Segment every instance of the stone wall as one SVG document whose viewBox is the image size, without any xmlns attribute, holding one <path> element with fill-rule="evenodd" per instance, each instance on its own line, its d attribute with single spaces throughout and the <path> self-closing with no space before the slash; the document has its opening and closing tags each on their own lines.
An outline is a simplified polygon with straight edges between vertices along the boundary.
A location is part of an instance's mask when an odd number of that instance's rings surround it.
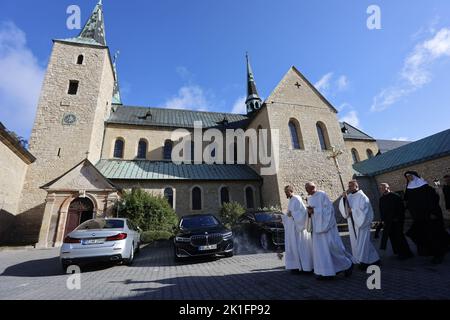
<svg viewBox="0 0 450 320">
<path fill-rule="evenodd" d="M 26 177 L 19 210 L 21 214 L 22 233 L 21 237 L 26 239 L 30 242 L 37 241 L 45 203 L 46 192 L 40 189 L 41 186 L 56 178 L 83 160 L 89 151 L 89 158 L 94 164 L 100 157 L 103 135 L 104 121 L 108 114 L 111 103 L 114 82 L 112 68 L 108 49 L 55 42 L 42 89 L 35 120 L 30 140 L 30 152 L 38 159 L 30 167 Z M 68 95 L 69 80 L 79 80 L 79 86 L 77 95 Z M 63 124 L 63 117 L 68 114 L 75 114 L 76 122 L 71 125 Z M 77 57 L 81 54 L 85 55 L 83 65 L 76 64 Z"/>
<path fill-rule="evenodd" d="M 345 142 L 345 146 L 350 155 L 353 148 L 356 149 L 359 156 L 359 161 L 363 161 L 368 159 L 369 158 L 367 152 L 367 150 L 371 150 L 374 156 L 378 155 L 379 149 L 378 145 L 375 141 L 355 140 L 350 140 L 346 139 Z"/>
<path fill-rule="evenodd" d="M 18 212 L 20 197 L 24 182 L 25 176 L 27 171 L 28 165 L 7 146 L 0 140 L 0 190 L 0 243 L 7 242 L 11 228 L 13 228 Z"/>
<path fill-rule="evenodd" d="M 229 188 L 230 196 L 230 201 L 236 201 L 245 207 L 246 206 L 245 195 L 245 189 L 248 185 L 254 189 L 254 199 L 256 207 L 260 207 L 260 186 L 258 182 L 246 181 L 175 181 L 117 181 L 113 181 L 117 186 L 127 190 L 134 188 L 140 188 L 150 193 L 163 196 L 164 189 L 169 187 L 174 189 L 174 204 L 175 210 L 180 217 L 185 215 L 198 214 L 208 214 L 206 213 L 218 214 L 221 206 L 220 201 L 220 188 L 224 186 Z M 202 191 L 202 210 L 192 210 L 191 191 L 195 186 L 199 186 Z"/>
<path fill-rule="evenodd" d="M 287 207 L 287 200 L 284 194 L 283 187 L 289 184 L 293 185 L 296 193 L 307 195 L 304 186 L 307 181 L 314 181 L 319 189 L 325 191 L 330 197 L 333 202 L 342 194 L 342 190 L 338 175 L 333 160 L 326 159 L 330 154 L 330 150 L 322 150 L 319 141 L 316 125 L 319 121 L 324 125 L 329 147 L 333 146 L 344 151 L 339 160 L 344 181 L 349 181 L 352 177 L 351 160 L 349 152 L 346 150 L 340 126 L 336 112 L 300 73 L 296 69 L 291 68 L 266 102 L 271 129 L 278 129 L 280 136 L 280 163 L 277 178 L 277 189 L 273 188 L 271 192 L 278 192 L 282 207 L 285 211 Z M 298 124 L 301 148 L 297 150 L 293 149 L 288 125 L 290 120 L 294 120 Z"/>
</svg>

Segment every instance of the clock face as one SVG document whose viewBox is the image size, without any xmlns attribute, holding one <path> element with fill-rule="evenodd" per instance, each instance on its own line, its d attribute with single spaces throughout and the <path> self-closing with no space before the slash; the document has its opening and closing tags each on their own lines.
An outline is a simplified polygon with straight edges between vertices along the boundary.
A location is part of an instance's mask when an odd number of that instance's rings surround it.
<svg viewBox="0 0 450 320">
<path fill-rule="evenodd" d="M 63 123 L 67 125 L 71 125 L 75 124 L 77 119 L 75 115 L 73 114 L 68 114 L 64 115 L 63 119 Z"/>
</svg>

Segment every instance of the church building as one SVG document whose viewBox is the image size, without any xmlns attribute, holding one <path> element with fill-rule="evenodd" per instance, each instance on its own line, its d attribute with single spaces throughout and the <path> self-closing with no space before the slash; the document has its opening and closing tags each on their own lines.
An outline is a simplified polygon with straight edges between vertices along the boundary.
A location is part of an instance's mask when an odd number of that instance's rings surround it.
<svg viewBox="0 0 450 320">
<path fill-rule="evenodd" d="M 99 2 L 80 34 L 74 38 L 53 40 L 53 47 L 42 88 L 33 129 L 29 143 L 29 153 L 33 156 L 24 175 L 21 196 L 11 214 L 22 217 L 10 234 L 11 239 L 20 235 L 22 242 L 37 243 L 39 247 L 60 246 L 66 234 L 84 221 L 96 217 L 113 216 L 115 205 L 122 191 L 137 188 L 166 197 L 179 216 L 201 213 L 217 214 L 224 202 L 237 201 L 249 210 L 277 205 L 286 210 L 287 202 L 283 189 L 288 184 L 293 185 L 298 193 L 304 192 L 304 182 L 313 181 L 334 200 L 340 196 L 342 189 L 334 162 L 329 158 L 332 147 L 344 151 L 339 160 L 344 181 L 349 181 L 354 177 L 353 163 L 371 158 L 379 152 L 376 140 L 348 124 L 339 122 L 337 110 L 305 77 L 296 67 L 291 67 L 265 101 L 260 98 L 250 61 L 247 56 L 247 89 L 247 114 L 237 114 L 156 108 L 147 106 L 131 106 L 122 101 L 115 58 L 111 54 L 106 41 L 102 2 Z M 269 175 L 260 173 L 267 164 L 249 162 L 249 152 L 247 147 L 245 160 L 233 164 L 219 163 L 174 163 L 172 154 L 180 140 L 173 138 L 173 131 L 181 129 L 193 135 L 195 123 L 202 122 L 202 130 L 215 129 L 221 132 L 231 129 L 254 130 L 268 130 L 268 149 L 279 154 L 277 171 Z M 224 151 L 236 154 L 236 146 Z"/>
</svg>

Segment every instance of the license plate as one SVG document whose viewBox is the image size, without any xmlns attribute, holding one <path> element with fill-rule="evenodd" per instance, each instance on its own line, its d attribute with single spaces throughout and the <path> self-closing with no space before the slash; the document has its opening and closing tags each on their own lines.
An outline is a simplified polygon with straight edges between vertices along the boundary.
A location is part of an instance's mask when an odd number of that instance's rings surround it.
<svg viewBox="0 0 450 320">
<path fill-rule="evenodd" d="M 82 244 L 85 245 L 86 245 L 103 244 L 105 241 L 105 239 L 90 239 L 86 240 L 83 240 Z"/>
<path fill-rule="evenodd" d="M 217 249 L 217 245 L 211 245 L 207 246 L 203 246 L 199 247 L 199 250 L 202 251 L 213 250 Z"/>
</svg>

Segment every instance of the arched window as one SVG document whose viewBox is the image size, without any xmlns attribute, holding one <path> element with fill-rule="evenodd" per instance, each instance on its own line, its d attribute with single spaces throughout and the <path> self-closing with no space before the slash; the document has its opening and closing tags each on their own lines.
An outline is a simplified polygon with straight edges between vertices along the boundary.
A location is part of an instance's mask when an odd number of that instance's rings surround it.
<svg viewBox="0 0 450 320">
<path fill-rule="evenodd" d="M 374 157 L 373 151 L 371 149 L 367 149 L 367 151 L 366 151 L 368 159 L 370 159 Z"/>
<path fill-rule="evenodd" d="M 297 121 L 293 119 L 292 118 L 289 122 L 289 128 L 291 137 L 292 147 L 292 148 L 296 150 L 303 149 L 302 142 L 301 134 L 299 125 Z"/>
<path fill-rule="evenodd" d="M 170 140 L 166 140 L 164 146 L 163 156 L 164 160 L 172 160 L 172 156 L 173 142 Z"/>
<path fill-rule="evenodd" d="M 229 189 L 228 187 L 222 187 L 220 190 L 220 204 L 223 205 L 224 203 L 228 203 L 230 202 Z"/>
<path fill-rule="evenodd" d="M 253 188 L 249 187 L 248 186 L 245 190 L 246 203 L 247 209 L 254 209 L 254 193 Z"/>
<path fill-rule="evenodd" d="M 147 151 L 147 144 L 146 140 L 142 139 L 139 142 L 138 147 L 137 158 L 140 159 L 146 159 Z"/>
<path fill-rule="evenodd" d="M 79 55 L 77 59 L 77 63 L 78 65 L 82 65 L 84 60 L 84 56 L 83 55 Z"/>
<path fill-rule="evenodd" d="M 318 122 L 316 125 L 321 148 L 322 150 L 326 150 L 330 149 L 330 145 L 329 138 L 327 132 L 327 130 L 325 126 L 322 122 Z"/>
<path fill-rule="evenodd" d="M 164 199 L 165 197 L 172 209 L 173 207 L 174 209 L 174 190 L 171 188 L 169 187 L 164 189 Z"/>
<path fill-rule="evenodd" d="M 202 193 L 200 188 L 198 187 L 194 187 L 192 190 L 192 210 L 201 210 L 202 208 Z"/>
<path fill-rule="evenodd" d="M 358 163 L 360 160 L 358 152 L 354 147 L 351 151 L 353 162 L 354 163 Z"/>
<path fill-rule="evenodd" d="M 123 158 L 124 156 L 124 140 L 119 138 L 117 140 L 116 138 L 114 149 L 114 158 Z"/>
</svg>

